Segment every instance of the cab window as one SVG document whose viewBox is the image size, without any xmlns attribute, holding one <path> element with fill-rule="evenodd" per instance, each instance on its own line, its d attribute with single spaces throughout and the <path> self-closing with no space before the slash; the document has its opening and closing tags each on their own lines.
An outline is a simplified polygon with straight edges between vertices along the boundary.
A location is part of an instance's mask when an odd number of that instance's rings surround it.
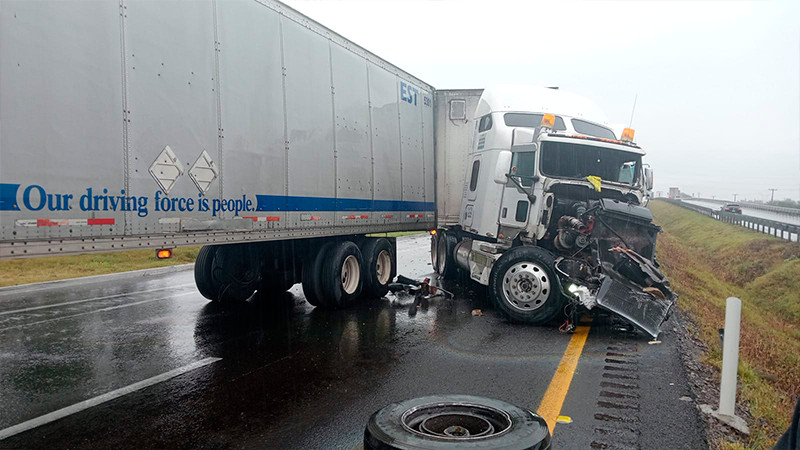
<svg viewBox="0 0 800 450">
<path fill-rule="evenodd" d="M 488 130 L 492 128 L 492 119 L 491 115 L 488 114 L 480 118 L 478 131 L 483 132 Z"/>
</svg>

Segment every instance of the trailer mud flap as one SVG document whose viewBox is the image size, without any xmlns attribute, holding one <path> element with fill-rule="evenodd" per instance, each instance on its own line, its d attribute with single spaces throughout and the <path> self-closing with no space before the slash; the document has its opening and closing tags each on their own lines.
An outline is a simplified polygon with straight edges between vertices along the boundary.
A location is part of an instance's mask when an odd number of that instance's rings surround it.
<svg viewBox="0 0 800 450">
<path fill-rule="evenodd" d="M 659 298 L 643 291 L 639 287 L 615 280 L 610 276 L 606 276 L 601 285 L 597 298 L 597 304 L 607 310 L 622 317 L 654 338 L 658 337 L 662 323 L 668 318 L 670 310 L 676 298 Z"/>
</svg>

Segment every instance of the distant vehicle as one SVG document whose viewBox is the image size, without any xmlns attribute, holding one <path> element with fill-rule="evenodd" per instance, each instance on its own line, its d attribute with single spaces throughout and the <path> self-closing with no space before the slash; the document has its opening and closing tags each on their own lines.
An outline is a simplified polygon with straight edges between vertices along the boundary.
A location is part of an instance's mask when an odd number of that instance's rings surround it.
<svg viewBox="0 0 800 450">
<path fill-rule="evenodd" d="M 726 203 L 721 207 L 721 211 L 727 212 L 731 213 L 742 214 L 742 210 L 739 204 L 735 203 Z"/>
<path fill-rule="evenodd" d="M 680 197 L 681 197 L 679 188 L 675 187 L 670 187 L 669 190 L 669 198 L 672 199 L 680 199 Z"/>
</svg>

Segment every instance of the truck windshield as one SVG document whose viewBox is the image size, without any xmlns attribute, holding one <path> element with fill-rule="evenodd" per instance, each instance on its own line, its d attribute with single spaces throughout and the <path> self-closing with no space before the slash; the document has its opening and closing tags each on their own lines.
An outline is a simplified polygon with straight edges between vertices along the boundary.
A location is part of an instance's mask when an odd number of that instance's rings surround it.
<svg viewBox="0 0 800 450">
<path fill-rule="evenodd" d="M 544 175 L 557 178 L 571 178 L 578 179 L 590 176 L 597 176 L 606 181 L 632 185 L 638 180 L 639 168 L 641 164 L 641 156 L 633 153 L 602 147 L 572 143 L 552 142 L 544 141 L 542 145 L 541 164 L 541 171 Z"/>
<path fill-rule="evenodd" d="M 505 125 L 511 127 L 529 127 L 534 128 L 540 126 L 543 118 L 543 114 L 521 113 L 506 113 L 504 116 Z M 567 130 L 565 124 L 561 116 L 555 116 L 554 130 L 561 131 Z"/>
<path fill-rule="evenodd" d="M 610 139 L 616 139 L 615 133 L 609 129 L 592 123 L 577 119 L 572 119 L 571 122 L 576 132 L 584 135 L 603 138 Z"/>
</svg>

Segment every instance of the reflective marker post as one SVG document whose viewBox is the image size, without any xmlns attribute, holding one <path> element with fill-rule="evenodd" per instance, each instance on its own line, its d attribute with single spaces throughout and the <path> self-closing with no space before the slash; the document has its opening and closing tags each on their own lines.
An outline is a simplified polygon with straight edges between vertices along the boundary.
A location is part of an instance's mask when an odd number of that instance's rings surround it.
<svg viewBox="0 0 800 450">
<path fill-rule="evenodd" d="M 730 416 L 735 416 L 735 406 L 739 352 L 741 309 L 741 299 L 734 297 L 729 297 L 726 301 L 726 312 L 724 330 L 723 353 L 719 406 L 718 413 Z"/>
<path fill-rule="evenodd" d="M 700 405 L 700 410 L 715 417 L 720 421 L 744 434 L 749 434 L 749 429 L 745 420 L 735 415 L 735 405 L 739 352 L 741 309 L 742 304 L 740 298 L 730 297 L 726 301 L 726 314 L 724 327 L 723 352 L 719 407 L 716 411 L 709 405 Z"/>
</svg>

